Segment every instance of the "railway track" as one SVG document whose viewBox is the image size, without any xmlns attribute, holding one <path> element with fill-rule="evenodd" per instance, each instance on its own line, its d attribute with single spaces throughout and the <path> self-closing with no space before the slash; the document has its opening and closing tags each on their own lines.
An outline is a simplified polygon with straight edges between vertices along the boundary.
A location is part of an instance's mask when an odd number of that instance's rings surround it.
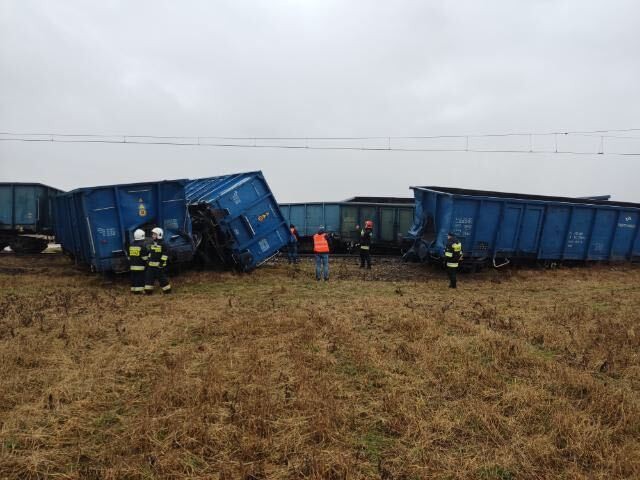
<svg viewBox="0 0 640 480">
<path fill-rule="evenodd" d="M 372 254 L 371 257 L 373 259 L 391 259 L 402 260 L 402 255 L 400 254 Z M 359 253 L 339 253 L 337 254 L 330 254 L 330 258 L 352 258 L 355 260 L 359 260 Z M 301 253 L 297 255 L 300 258 L 314 258 L 316 254 L 310 253 Z M 287 253 L 280 253 L 277 258 L 282 258 L 287 259 Z"/>
</svg>

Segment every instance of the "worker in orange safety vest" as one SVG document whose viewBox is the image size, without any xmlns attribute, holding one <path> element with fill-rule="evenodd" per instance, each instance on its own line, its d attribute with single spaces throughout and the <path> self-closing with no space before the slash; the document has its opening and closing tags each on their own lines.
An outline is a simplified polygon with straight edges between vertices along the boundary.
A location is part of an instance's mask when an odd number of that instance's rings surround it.
<svg viewBox="0 0 640 480">
<path fill-rule="evenodd" d="M 329 280 L 329 261 L 330 245 L 329 238 L 323 226 L 320 226 L 317 233 L 313 237 L 314 250 L 316 265 L 316 280 L 319 281 L 323 278 L 325 282 Z"/>
</svg>

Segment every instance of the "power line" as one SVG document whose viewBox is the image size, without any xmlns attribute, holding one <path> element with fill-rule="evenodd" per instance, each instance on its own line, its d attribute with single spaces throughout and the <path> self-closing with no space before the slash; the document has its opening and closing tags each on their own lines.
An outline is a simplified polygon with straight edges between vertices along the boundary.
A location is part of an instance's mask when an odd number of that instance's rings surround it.
<svg viewBox="0 0 640 480">
<path fill-rule="evenodd" d="M 93 139 L 89 138 L 82 138 L 77 140 L 66 138 L 55 138 L 62 135 L 53 134 L 46 138 L 34 138 L 14 137 L 0 138 L 0 141 L 33 142 L 42 143 L 90 143 L 113 144 L 155 145 L 178 146 L 190 146 L 228 148 L 312 150 L 335 150 L 368 151 L 424 152 L 454 152 L 544 154 L 591 155 L 640 156 L 640 152 L 604 152 L 602 145 L 600 151 L 580 151 L 556 149 L 552 150 L 518 149 L 493 149 L 463 148 L 416 148 L 396 147 L 336 146 L 298 145 L 273 145 L 263 144 L 213 143 L 203 142 L 202 139 L 215 137 L 163 137 L 141 136 L 124 136 L 120 139 L 105 137 Z M 369 137 L 353 138 L 341 137 L 334 140 L 391 139 L 414 138 L 426 138 L 424 137 Z M 180 142 L 162 141 L 161 138 L 172 139 L 181 139 L 198 138 L 198 142 Z M 245 140 L 281 140 L 285 138 L 270 137 L 266 138 L 252 137 L 246 137 Z M 309 137 L 304 140 L 328 140 L 331 138 L 317 137 Z M 135 138 L 150 138 L 152 141 L 145 141 L 135 140 Z M 99 137 L 90 135 L 77 135 L 77 137 Z M 64 137 L 76 137 L 76 135 L 64 135 Z M 5 133 L 0 133 L 0 135 L 8 135 Z M 295 138 L 301 140 L 304 138 Z"/>
<path fill-rule="evenodd" d="M 578 136 L 588 136 L 592 135 L 596 137 L 633 139 L 638 137 L 610 136 L 609 133 L 621 133 L 640 132 L 640 128 L 629 128 L 625 129 L 614 129 L 563 131 L 539 132 L 517 132 L 470 134 L 444 135 L 402 136 L 357 136 L 305 137 L 296 136 L 280 137 L 269 137 L 211 136 L 169 136 L 147 135 L 99 134 L 48 133 L 0 132 L 4 136 L 27 137 L 71 137 L 109 139 L 116 138 L 139 139 L 154 139 L 167 140 L 171 139 L 178 140 L 244 140 L 248 141 L 259 140 L 297 140 L 301 141 L 344 140 L 393 140 L 446 139 L 485 138 L 519 136 L 554 136 L 558 135 L 565 136 L 573 135 Z"/>
</svg>

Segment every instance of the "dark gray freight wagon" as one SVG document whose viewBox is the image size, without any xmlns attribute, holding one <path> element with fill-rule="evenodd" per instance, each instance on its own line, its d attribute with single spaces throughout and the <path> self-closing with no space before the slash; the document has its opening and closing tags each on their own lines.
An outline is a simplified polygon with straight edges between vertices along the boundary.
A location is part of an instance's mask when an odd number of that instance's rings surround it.
<svg viewBox="0 0 640 480">
<path fill-rule="evenodd" d="M 315 234 L 320 226 L 324 226 L 326 231 L 333 235 L 333 252 L 351 252 L 359 241 L 361 228 L 368 219 L 374 222 L 372 249 L 373 254 L 388 254 L 399 253 L 411 245 L 412 239 L 407 234 L 413 223 L 414 209 L 414 199 L 398 197 L 365 197 L 361 196 L 338 202 L 281 203 L 280 208 L 287 222 L 295 225 L 301 238 L 301 252 L 308 252 L 312 250 L 311 236 Z"/>
<path fill-rule="evenodd" d="M 39 253 L 48 247 L 48 236 L 52 236 L 55 222 L 53 208 L 53 198 L 63 191 L 38 183 L 0 183 L 0 251 L 9 246 L 16 253 Z"/>
</svg>

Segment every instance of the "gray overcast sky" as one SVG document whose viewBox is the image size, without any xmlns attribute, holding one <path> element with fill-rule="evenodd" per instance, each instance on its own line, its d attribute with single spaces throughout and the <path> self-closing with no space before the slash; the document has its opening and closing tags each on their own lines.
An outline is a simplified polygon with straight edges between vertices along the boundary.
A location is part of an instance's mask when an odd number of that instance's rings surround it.
<svg viewBox="0 0 640 480">
<path fill-rule="evenodd" d="M 588 0 L 560 1 L 350 1 L 346 0 L 232 1 L 54 1 L 0 0 L 0 131 L 205 136 L 387 136 L 640 128 L 640 93 L 640 2 Z M 36 181 L 63 188 L 170 178 L 202 177 L 256 169 L 263 170 L 279 201 L 337 200 L 358 194 L 410 195 L 409 185 L 438 185 L 532 193 L 576 195 L 612 193 L 615 199 L 640 202 L 640 157 L 404 152 L 321 151 L 54 143 L 34 144 L 2 141 L 0 145 L 0 181 Z M 640 140 L 609 139 L 604 148 L 640 152 Z M 581 138 L 560 147 L 598 150 L 599 138 Z M 477 140 L 477 147 L 505 148 L 514 145 L 497 140 Z M 535 139 L 540 148 L 549 146 L 549 139 Z M 517 139 L 519 148 L 528 148 L 528 139 Z M 418 145 L 406 143 L 398 146 L 439 146 L 436 142 Z"/>
</svg>

